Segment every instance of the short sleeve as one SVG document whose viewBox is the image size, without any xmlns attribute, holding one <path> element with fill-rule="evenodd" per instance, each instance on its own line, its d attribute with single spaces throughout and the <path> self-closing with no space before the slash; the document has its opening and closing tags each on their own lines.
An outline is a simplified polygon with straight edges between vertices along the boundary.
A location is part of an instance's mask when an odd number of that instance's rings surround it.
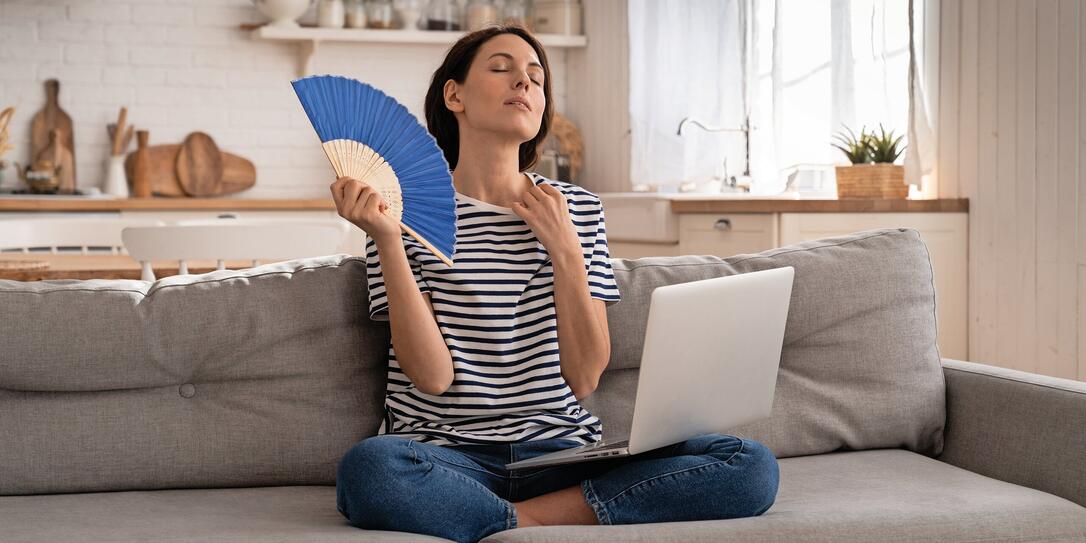
<svg viewBox="0 0 1086 543">
<path fill-rule="evenodd" d="M 367 236 L 365 262 L 366 260 L 369 309 L 370 319 L 377 321 L 388 321 L 388 301 L 382 269 L 376 244 L 373 239 Z M 422 266 L 413 258 L 408 257 L 408 261 L 417 285 L 421 293 L 426 293 L 430 292 L 429 286 L 422 274 Z M 410 255 L 414 252 L 409 248 L 406 253 Z"/>
<path fill-rule="evenodd" d="M 594 236 L 590 254 L 586 255 L 586 262 L 588 277 L 589 289 L 591 297 L 605 301 L 607 306 L 618 302 L 621 298 L 611 265 L 607 241 L 604 210 L 601 202 L 597 207 Z"/>
</svg>

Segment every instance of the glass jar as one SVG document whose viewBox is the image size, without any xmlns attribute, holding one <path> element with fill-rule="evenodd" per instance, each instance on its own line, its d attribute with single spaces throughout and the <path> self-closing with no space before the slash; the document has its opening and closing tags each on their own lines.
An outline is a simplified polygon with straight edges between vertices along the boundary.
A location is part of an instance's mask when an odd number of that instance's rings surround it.
<svg viewBox="0 0 1086 543">
<path fill-rule="evenodd" d="M 431 0 L 426 13 L 426 30 L 435 30 L 458 31 L 462 30 L 462 13 L 459 4 L 454 0 Z"/>
<path fill-rule="evenodd" d="M 345 8 L 343 0 L 320 0 L 317 12 L 318 26 L 328 28 L 343 28 L 345 21 Z"/>
<path fill-rule="evenodd" d="M 474 31 L 499 23 L 499 13 L 497 8 L 492 0 L 470 0 L 467 9 L 467 31 Z"/>
<path fill-rule="evenodd" d="M 365 28 L 366 24 L 366 19 L 365 6 L 363 0 L 345 0 L 345 26 L 348 28 Z"/>
<path fill-rule="evenodd" d="M 579 0 L 536 0 L 533 5 L 533 25 L 534 31 L 543 34 L 554 34 L 577 35 L 582 34 L 581 17 L 581 5 Z"/>
<path fill-rule="evenodd" d="M 401 28 L 405 30 L 419 30 L 419 23 L 422 18 L 424 4 L 423 0 L 395 0 L 394 5 Z"/>
<path fill-rule="evenodd" d="M 530 0 L 505 0 L 502 18 L 503 24 L 520 26 L 527 29 L 531 30 L 531 19 Z"/>
<path fill-rule="evenodd" d="M 366 5 L 366 11 L 367 27 L 373 29 L 390 29 L 395 27 L 395 15 L 392 0 L 370 0 Z"/>
</svg>

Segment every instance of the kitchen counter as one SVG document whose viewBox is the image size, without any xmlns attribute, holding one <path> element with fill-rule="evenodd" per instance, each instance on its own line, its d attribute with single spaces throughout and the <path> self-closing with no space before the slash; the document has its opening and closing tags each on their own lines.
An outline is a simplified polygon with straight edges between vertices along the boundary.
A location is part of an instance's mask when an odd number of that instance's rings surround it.
<svg viewBox="0 0 1086 543">
<path fill-rule="evenodd" d="M 952 212 L 963 213 L 968 212 L 969 205 L 968 199 L 929 199 L 923 200 L 893 199 L 785 199 L 781 198 L 759 199 L 754 197 L 740 198 L 722 198 L 709 195 L 699 195 L 695 197 L 685 197 L 670 199 L 670 209 L 675 213 L 709 213 L 732 212 L 767 213 L 854 213 L 860 212 L 873 213 L 900 212 Z"/>
<path fill-rule="evenodd" d="M 310 199 L 254 199 L 232 198 L 170 198 L 162 197 L 140 198 L 119 198 L 55 196 L 3 195 L 0 199 L 0 212 L 61 212 L 143 210 L 277 210 L 289 211 L 310 210 L 336 210 L 332 198 Z"/>
</svg>

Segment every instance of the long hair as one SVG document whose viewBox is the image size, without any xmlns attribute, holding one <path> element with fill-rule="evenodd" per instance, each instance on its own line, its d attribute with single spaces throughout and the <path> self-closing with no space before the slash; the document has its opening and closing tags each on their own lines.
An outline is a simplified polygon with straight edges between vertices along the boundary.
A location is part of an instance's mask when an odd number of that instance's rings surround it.
<svg viewBox="0 0 1086 543">
<path fill-rule="evenodd" d="M 425 100 L 425 114 L 428 131 L 433 135 L 452 169 L 456 168 L 459 155 L 459 133 L 457 121 L 453 113 L 444 104 L 444 86 L 450 78 L 460 84 L 464 83 L 471 65 L 481 45 L 493 37 L 503 34 L 514 34 L 525 40 L 535 51 L 544 70 L 544 84 L 545 106 L 539 131 L 534 138 L 521 144 L 518 151 L 520 171 L 525 171 L 536 163 L 541 142 L 547 137 L 553 117 L 553 105 L 549 64 L 543 47 L 529 31 L 520 26 L 496 25 L 472 32 L 459 39 L 449 50 L 442 64 L 434 73 Z"/>
</svg>

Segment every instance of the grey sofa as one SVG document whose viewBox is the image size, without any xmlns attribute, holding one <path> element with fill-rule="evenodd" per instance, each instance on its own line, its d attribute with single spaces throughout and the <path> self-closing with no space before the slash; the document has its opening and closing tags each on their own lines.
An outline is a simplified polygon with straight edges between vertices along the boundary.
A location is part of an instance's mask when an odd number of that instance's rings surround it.
<svg viewBox="0 0 1086 543">
<path fill-rule="evenodd" d="M 354 529 L 336 512 L 334 480 L 338 459 L 351 445 L 376 431 L 383 395 L 388 324 L 368 321 L 363 259 L 338 255 L 147 282 L 123 280 L 0 282 L 0 541 L 403 541 L 435 538 Z M 781 485 L 775 505 L 762 516 L 742 519 L 633 526 L 539 527 L 496 533 L 487 542 L 602 541 L 934 541 L 955 542 L 1086 541 L 1086 384 L 940 358 L 936 347 L 933 279 L 925 246 L 917 231 L 891 228 L 724 259 L 696 256 L 612 260 L 623 300 L 608 309 L 614 355 L 598 389 L 584 404 L 601 418 L 609 437 L 628 432 L 649 294 L 655 286 L 787 265 L 795 266 L 796 276 L 772 417 L 729 432 L 766 443 L 780 459 Z"/>
</svg>

